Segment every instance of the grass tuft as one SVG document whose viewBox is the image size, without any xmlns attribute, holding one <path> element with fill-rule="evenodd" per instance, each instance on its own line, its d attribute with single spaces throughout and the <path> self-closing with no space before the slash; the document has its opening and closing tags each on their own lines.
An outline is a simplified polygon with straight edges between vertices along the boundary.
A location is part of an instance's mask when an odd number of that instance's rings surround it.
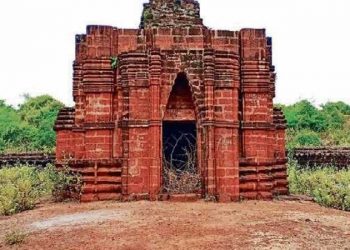
<svg viewBox="0 0 350 250">
<path fill-rule="evenodd" d="M 22 244 L 24 241 L 27 235 L 25 233 L 15 230 L 17 231 L 12 231 L 6 234 L 5 237 L 5 244 L 10 246 Z"/>
</svg>

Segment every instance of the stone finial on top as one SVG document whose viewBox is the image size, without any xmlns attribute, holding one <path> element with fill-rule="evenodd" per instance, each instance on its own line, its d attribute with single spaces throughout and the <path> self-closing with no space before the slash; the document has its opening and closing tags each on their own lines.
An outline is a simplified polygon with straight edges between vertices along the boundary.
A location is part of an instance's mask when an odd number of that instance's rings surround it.
<svg viewBox="0 0 350 250">
<path fill-rule="evenodd" d="M 194 0 L 150 0 L 150 2 L 145 4 L 144 3 L 144 7 L 141 19 L 140 27 L 141 29 L 151 27 L 182 27 L 203 26 L 203 22 L 200 16 L 200 6 L 198 2 Z"/>
</svg>

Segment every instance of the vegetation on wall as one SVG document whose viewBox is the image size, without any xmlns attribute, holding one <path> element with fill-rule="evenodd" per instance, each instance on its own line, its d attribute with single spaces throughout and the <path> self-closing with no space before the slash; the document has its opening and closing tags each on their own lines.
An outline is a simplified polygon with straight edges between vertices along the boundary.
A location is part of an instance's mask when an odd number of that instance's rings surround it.
<svg viewBox="0 0 350 250">
<path fill-rule="evenodd" d="M 287 136 L 287 148 L 292 149 L 296 147 L 311 146 L 350 146 L 350 105 L 343 102 L 329 102 L 319 107 L 317 107 L 308 100 L 302 100 L 292 105 L 276 105 L 282 108 L 286 117 L 288 125 Z"/>
<path fill-rule="evenodd" d="M 55 132 L 53 128 L 58 112 L 64 105 L 50 96 L 46 95 L 35 97 L 26 96 L 24 103 L 20 105 L 17 109 L 11 106 L 7 105 L 4 101 L 0 100 L 0 152 L 5 153 L 35 151 L 54 151 L 55 143 Z"/>
<path fill-rule="evenodd" d="M 110 58 L 111 62 L 110 60 L 111 64 L 111 68 L 114 70 L 116 70 L 118 68 L 119 62 L 119 58 L 116 56 Z"/>
<path fill-rule="evenodd" d="M 148 24 L 146 23 L 150 22 L 153 18 L 153 15 L 150 9 L 145 9 L 142 16 L 143 18 L 144 23 Z"/>
</svg>

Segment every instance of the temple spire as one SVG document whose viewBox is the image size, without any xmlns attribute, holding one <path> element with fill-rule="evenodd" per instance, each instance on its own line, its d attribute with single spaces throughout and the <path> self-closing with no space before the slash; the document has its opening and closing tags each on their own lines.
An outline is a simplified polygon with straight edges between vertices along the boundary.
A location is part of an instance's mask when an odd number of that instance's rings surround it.
<svg viewBox="0 0 350 250">
<path fill-rule="evenodd" d="M 194 0 L 150 0 L 149 3 L 144 4 L 144 7 L 141 19 L 140 28 L 155 27 L 159 26 L 162 27 L 175 27 L 203 26 L 203 22 L 200 16 L 200 6 L 198 2 Z"/>
</svg>

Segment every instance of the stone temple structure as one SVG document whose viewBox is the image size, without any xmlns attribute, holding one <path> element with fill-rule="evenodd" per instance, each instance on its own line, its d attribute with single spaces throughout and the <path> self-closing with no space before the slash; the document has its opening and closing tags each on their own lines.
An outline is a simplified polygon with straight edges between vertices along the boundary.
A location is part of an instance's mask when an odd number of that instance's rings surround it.
<svg viewBox="0 0 350 250">
<path fill-rule="evenodd" d="M 201 186 L 197 194 L 203 197 L 213 197 L 223 202 L 245 199 L 270 199 L 275 195 L 288 194 L 285 147 L 285 120 L 281 110 L 273 107 L 273 99 L 275 95 L 275 75 L 272 60 L 272 42 L 263 29 L 243 29 L 239 31 L 213 30 L 205 26 L 200 16 L 199 3 L 193 0 L 150 0 L 144 7 L 139 29 L 124 29 L 108 26 L 88 26 L 85 34 L 76 36 L 76 57 L 74 62 L 73 91 L 75 108 L 65 108 L 59 113 L 55 127 L 57 134 L 57 146 L 56 157 L 57 165 L 67 164 L 81 173 L 84 184 L 81 197 L 82 201 L 113 199 L 145 199 L 156 200 L 164 196 L 163 163 L 165 137 L 177 130 L 186 131 L 195 139 L 196 157 L 195 165 L 201 178 Z"/>
</svg>

